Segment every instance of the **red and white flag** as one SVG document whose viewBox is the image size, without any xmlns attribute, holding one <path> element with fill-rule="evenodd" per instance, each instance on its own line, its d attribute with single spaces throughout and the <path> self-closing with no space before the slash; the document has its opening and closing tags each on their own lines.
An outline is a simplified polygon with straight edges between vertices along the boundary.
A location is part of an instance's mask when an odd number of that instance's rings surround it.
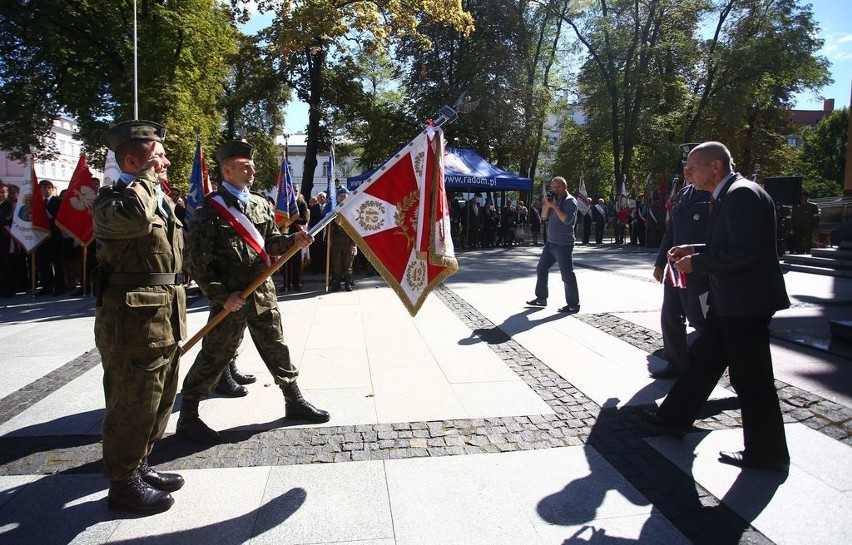
<svg viewBox="0 0 852 545">
<path fill-rule="evenodd" d="M 419 135 L 394 157 L 373 174 L 363 185 L 340 206 L 337 220 L 397 294 L 412 316 L 416 315 L 429 293 L 445 279 L 457 271 L 458 266 L 451 237 L 449 208 L 444 183 L 444 148 L 443 131 L 437 127 L 430 127 Z"/>
<path fill-rule="evenodd" d="M 22 182 L 10 231 L 11 235 L 30 253 L 50 236 L 50 225 L 45 203 L 40 191 L 37 178 L 35 173 L 34 162 L 30 159 L 30 179 Z"/>
<path fill-rule="evenodd" d="M 60 228 L 79 242 L 81 246 L 86 246 L 91 243 L 94 238 L 93 227 L 93 216 L 92 209 L 98 193 L 98 186 L 87 164 L 85 154 L 81 153 L 79 160 L 71 179 L 67 190 L 57 213 L 56 223 Z"/>
</svg>

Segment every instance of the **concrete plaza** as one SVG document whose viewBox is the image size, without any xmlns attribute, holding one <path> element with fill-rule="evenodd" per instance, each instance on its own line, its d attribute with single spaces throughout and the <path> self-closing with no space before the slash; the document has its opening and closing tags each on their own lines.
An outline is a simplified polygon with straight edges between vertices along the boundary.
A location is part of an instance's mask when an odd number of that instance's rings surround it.
<svg viewBox="0 0 852 545">
<path fill-rule="evenodd" d="M 852 361 L 826 351 L 828 320 L 852 315 L 852 280 L 790 272 L 784 274 L 793 306 L 774 317 L 772 353 L 793 463 L 788 476 L 719 464 L 717 451 L 742 449 L 738 404 L 725 378 L 721 381 L 692 433 L 678 441 L 643 420 L 639 411 L 661 401 L 673 381 L 649 379 L 648 371 L 662 367 L 659 317 L 663 289 L 650 277 L 655 253 L 638 247 L 577 246 L 575 261 L 581 296 L 581 314 L 566 317 L 555 310 L 563 304 L 558 270 L 552 270 L 549 307 L 530 309 L 539 246 L 460 252 L 460 271 L 439 288 L 413 319 L 379 277 L 360 278 L 353 292 L 323 293 L 320 276 L 306 276 L 303 292 L 279 294 L 285 334 L 301 371 L 299 385 L 310 401 L 332 413 L 331 421 L 321 426 L 291 426 L 283 420 L 283 400 L 247 336 L 238 359 L 239 367 L 260 377 L 243 399 L 210 398 L 201 403 L 201 417 L 222 435 L 222 444 L 205 449 L 173 437 L 180 397 L 165 437 L 155 448 L 151 462 L 159 469 L 179 471 L 187 480 L 170 511 L 142 519 L 106 509 L 107 481 L 100 475 L 100 428 L 103 411 L 102 372 L 93 341 L 93 299 L 18 296 L 0 303 L 0 543 L 281 544 L 603 544 L 852 543 Z M 189 331 L 195 333 L 207 322 L 206 299 L 197 298 L 188 312 Z M 199 350 L 196 346 L 180 362 L 183 377 Z"/>
</svg>

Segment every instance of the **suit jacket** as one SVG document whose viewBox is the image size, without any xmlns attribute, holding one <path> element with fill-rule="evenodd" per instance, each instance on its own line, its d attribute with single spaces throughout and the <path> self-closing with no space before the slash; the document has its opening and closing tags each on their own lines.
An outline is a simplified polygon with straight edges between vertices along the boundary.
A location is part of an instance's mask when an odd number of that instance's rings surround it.
<svg viewBox="0 0 852 545">
<path fill-rule="evenodd" d="M 717 316 L 750 316 L 769 315 L 790 305 L 776 250 L 776 221 L 774 204 L 770 196 L 758 185 L 733 173 L 725 181 L 708 221 L 706 245 L 694 245 L 697 252 L 692 259 L 693 270 L 710 274 L 710 311 Z"/>
<path fill-rule="evenodd" d="M 667 254 L 672 247 L 687 244 L 703 244 L 705 240 L 709 210 L 709 203 L 713 194 L 707 191 L 697 190 L 690 184 L 678 192 L 675 197 L 671 212 L 666 224 L 667 228 L 659 248 L 655 266 L 664 267 L 668 260 Z"/>
</svg>

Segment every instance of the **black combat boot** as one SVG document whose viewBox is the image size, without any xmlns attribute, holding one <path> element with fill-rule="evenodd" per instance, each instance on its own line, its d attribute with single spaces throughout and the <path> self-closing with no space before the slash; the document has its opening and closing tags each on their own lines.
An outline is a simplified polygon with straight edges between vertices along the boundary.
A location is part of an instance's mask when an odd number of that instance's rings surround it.
<svg viewBox="0 0 852 545">
<path fill-rule="evenodd" d="M 226 397 L 242 397 L 248 395 L 248 390 L 243 386 L 237 383 L 232 376 L 230 370 L 230 365 L 227 365 L 223 370 L 218 383 L 215 388 L 215 392 Z"/>
<path fill-rule="evenodd" d="M 285 399 L 285 419 L 306 421 L 310 422 L 321 423 L 329 421 L 330 417 L 328 412 L 317 408 L 304 399 L 296 383 L 291 383 L 282 389 Z"/>
<path fill-rule="evenodd" d="M 115 511 L 122 511 L 145 515 L 149 515 L 167 511 L 174 503 L 174 499 L 168 492 L 156 489 L 144 483 L 137 469 L 127 479 L 111 481 L 108 496 L 108 509 Z"/>
<path fill-rule="evenodd" d="M 196 443 L 206 445 L 213 445 L 219 443 L 219 434 L 210 428 L 200 419 L 198 411 L 199 401 L 183 399 L 182 406 L 176 429 L 176 435 L 183 438 Z"/>
<path fill-rule="evenodd" d="M 158 472 L 151 468 L 146 458 L 139 463 L 138 471 L 142 480 L 150 486 L 156 489 L 167 492 L 173 492 L 180 489 L 184 485 L 184 481 L 183 477 L 175 473 Z"/>
<path fill-rule="evenodd" d="M 229 366 L 230 374 L 234 381 L 238 384 L 243 385 L 255 383 L 257 379 L 254 374 L 244 373 L 240 372 L 236 367 L 235 358 L 230 361 Z"/>
</svg>

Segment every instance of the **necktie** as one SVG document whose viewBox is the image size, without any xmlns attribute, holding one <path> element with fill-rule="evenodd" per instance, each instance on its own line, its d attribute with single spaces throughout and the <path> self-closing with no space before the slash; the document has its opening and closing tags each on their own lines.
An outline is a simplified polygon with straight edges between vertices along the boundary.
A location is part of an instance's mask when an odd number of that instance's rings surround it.
<svg viewBox="0 0 852 545">
<path fill-rule="evenodd" d="M 717 200 L 716 198 L 712 198 L 709 204 L 709 215 L 712 215 L 714 211 L 714 210 Z"/>
</svg>

